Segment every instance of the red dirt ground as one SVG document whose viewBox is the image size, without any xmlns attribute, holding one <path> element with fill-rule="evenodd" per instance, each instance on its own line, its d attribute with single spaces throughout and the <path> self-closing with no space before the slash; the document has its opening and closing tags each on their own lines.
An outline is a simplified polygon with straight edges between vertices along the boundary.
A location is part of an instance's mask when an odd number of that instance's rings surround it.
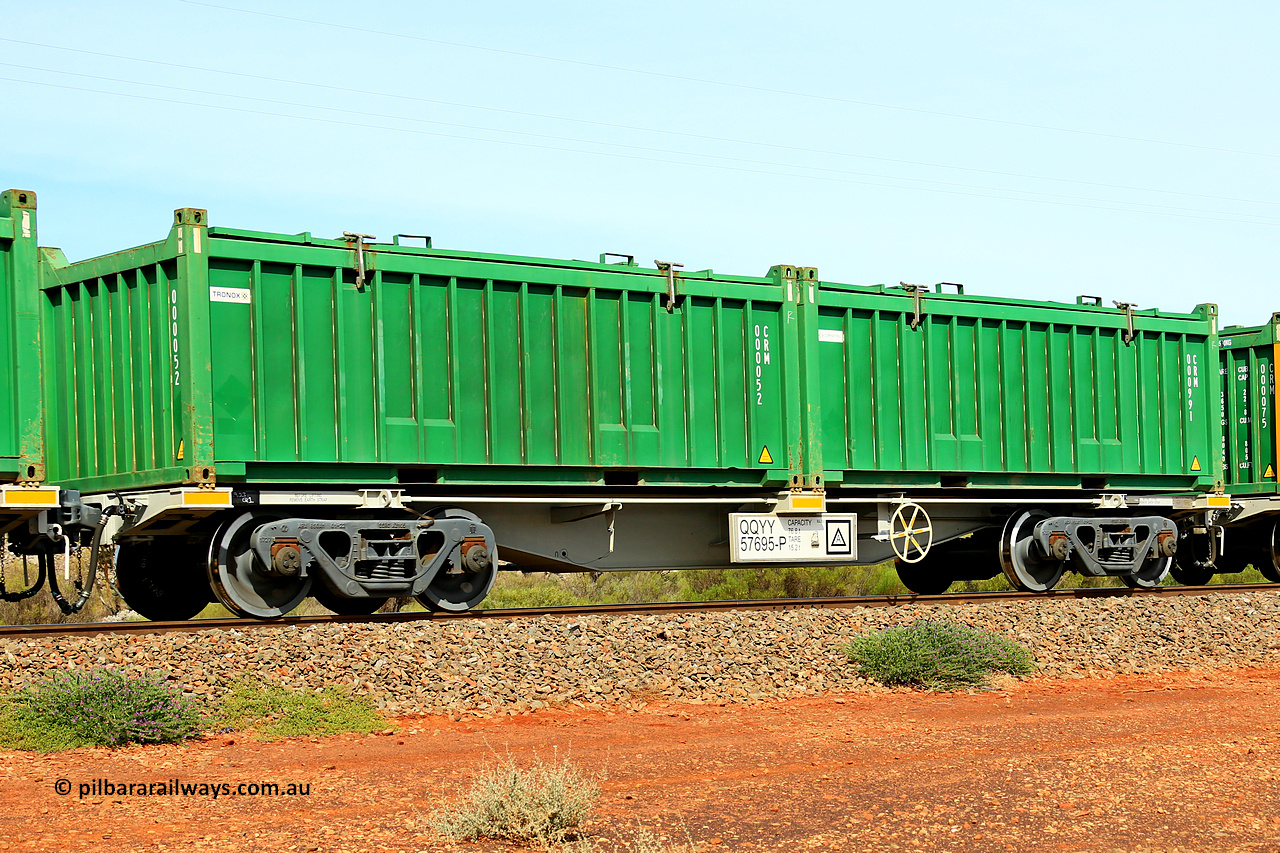
<svg viewBox="0 0 1280 853">
<path fill-rule="evenodd" d="M 0 753 L 0 834 L 14 851 L 212 850 L 223 851 L 509 851 L 500 843 L 452 844 L 436 838 L 424 819 L 442 801 L 466 789 L 474 770 L 508 752 L 518 760 L 568 753 L 587 770 L 606 774 L 599 803 L 584 827 L 588 838 L 624 842 L 643 829 L 700 850 L 1159 851 L 1280 850 L 1280 790 L 1276 763 L 1280 670 L 1268 669 L 1072 681 L 1035 680 L 994 691 L 947 695 L 900 692 L 827 697 L 751 706 L 654 705 L 640 712 L 547 711 L 527 716 L 455 721 L 438 718 L 401 718 L 394 734 L 259 743 L 237 734 L 181 746 L 84 750 L 54 755 Z M 120 782 L 310 783 L 310 796 L 83 796 L 78 787 L 100 778 Z M 55 793 L 58 779 L 70 781 L 70 795 Z"/>
</svg>

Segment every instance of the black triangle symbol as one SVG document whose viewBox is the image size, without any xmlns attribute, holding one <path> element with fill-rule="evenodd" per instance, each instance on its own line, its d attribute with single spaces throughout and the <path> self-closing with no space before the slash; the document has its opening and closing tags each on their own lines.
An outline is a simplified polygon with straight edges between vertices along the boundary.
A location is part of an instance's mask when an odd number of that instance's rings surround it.
<svg viewBox="0 0 1280 853">
<path fill-rule="evenodd" d="M 830 543 L 830 547 L 842 547 L 847 545 L 842 533 L 842 529 L 840 527 L 836 527 Z"/>
</svg>

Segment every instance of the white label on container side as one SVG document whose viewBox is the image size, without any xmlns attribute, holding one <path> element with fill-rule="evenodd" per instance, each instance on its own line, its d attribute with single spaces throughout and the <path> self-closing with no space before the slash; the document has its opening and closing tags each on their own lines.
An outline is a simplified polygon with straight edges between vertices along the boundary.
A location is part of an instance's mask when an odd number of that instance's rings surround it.
<svg viewBox="0 0 1280 853">
<path fill-rule="evenodd" d="M 823 562 L 838 561 L 849 562 L 856 559 L 857 515 L 851 514 L 778 515 L 767 514 L 730 514 L 731 561 L 735 563 L 766 562 Z"/>
<path fill-rule="evenodd" d="M 818 338 L 820 342 L 826 342 L 845 343 L 845 338 L 843 330 L 836 329 L 832 330 L 828 329 L 819 329 Z"/>
<path fill-rule="evenodd" d="M 250 304 L 251 300 L 251 291 L 247 288 L 210 287 L 209 294 L 209 298 L 211 302 L 218 302 L 244 304 Z"/>
</svg>

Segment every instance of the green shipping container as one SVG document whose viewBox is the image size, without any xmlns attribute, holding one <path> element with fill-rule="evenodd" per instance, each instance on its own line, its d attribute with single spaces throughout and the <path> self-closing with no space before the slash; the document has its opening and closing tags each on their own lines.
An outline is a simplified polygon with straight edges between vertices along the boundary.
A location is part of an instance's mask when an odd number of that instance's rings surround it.
<svg viewBox="0 0 1280 853">
<path fill-rule="evenodd" d="M 478 486 L 871 487 L 879 489 L 1003 486 L 1088 489 L 1208 489 L 1220 478 L 1215 313 L 1211 305 L 1183 315 L 822 283 L 813 267 L 778 266 L 761 278 L 611 264 L 441 251 L 426 247 L 208 228 L 204 210 L 182 209 L 166 241 L 74 264 L 48 252 L 43 279 L 51 478 L 85 491 L 195 483 L 469 484 Z"/>
<path fill-rule="evenodd" d="M 45 478 L 40 365 L 39 268 L 36 227 L 36 196 L 32 191 L 8 190 L 0 193 L 0 353 L 9 367 L 0 373 L 0 479 L 5 481 L 36 482 Z"/>
<path fill-rule="evenodd" d="M 1105 308 L 1086 296 L 1073 305 L 971 296 L 923 289 L 854 287 L 822 282 L 815 291 L 816 305 L 803 306 L 819 329 L 809 342 L 818 350 L 807 378 L 821 404 L 820 451 L 827 484 L 880 487 L 1052 487 L 1093 490 L 1207 490 L 1222 482 L 1217 418 L 1216 307 L 1202 304 L 1191 314 Z"/>
<path fill-rule="evenodd" d="M 781 272 L 771 278 L 713 276 L 710 271 L 673 274 L 634 266 L 445 252 L 419 247 L 207 228 L 204 211 L 183 209 L 165 241 L 72 265 L 51 252 L 44 281 L 52 477 L 89 491 L 186 483 L 397 483 L 566 485 L 787 486 L 790 475 L 785 426 L 800 420 L 782 363 L 790 349 L 792 373 L 798 367 L 798 325 L 785 303 Z M 756 376 L 756 357 L 771 369 Z"/>
<path fill-rule="evenodd" d="M 1280 314 L 1275 314 L 1269 324 L 1253 327 L 1229 327 L 1221 331 L 1220 346 L 1222 391 L 1221 398 L 1221 420 L 1226 489 L 1235 496 L 1277 494 L 1277 471 L 1280 465 L 1277 443 L 1280 437 L 1275 427 L 1276 405 L 1275 363 L 1280 347 Z"/>
</svg>

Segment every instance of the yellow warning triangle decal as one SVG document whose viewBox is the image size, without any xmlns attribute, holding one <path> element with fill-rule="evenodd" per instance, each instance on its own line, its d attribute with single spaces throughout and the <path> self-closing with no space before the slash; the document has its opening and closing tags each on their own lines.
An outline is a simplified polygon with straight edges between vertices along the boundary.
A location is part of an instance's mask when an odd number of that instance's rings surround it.
<svg viewBox="0 0 1280 853">
<path fill-rule="evenodd" d="M 758 464 L 772 464 L 774 460 L 766 446 L 764 446 L 758 460 Z"/>
<path fill-rule="evenodd" d="M 180 440 L 176 454 L 176 460 L 184 460 L 184 440 Z"/>
<path fill-rule="evenodd" d="M 1273 466 L 1269 463 L 1264 474 L 1264 477 L 1269 478 L 1274 478 L 1275 474 Z"/>
<path fill-rule="evenodd" d="M 1198 456 L 1193 457 L 1193 462 L 1191 466 L 1191 471 L 1201 471 L 1201 466 L 1198 460 Z"/>
</svg>

